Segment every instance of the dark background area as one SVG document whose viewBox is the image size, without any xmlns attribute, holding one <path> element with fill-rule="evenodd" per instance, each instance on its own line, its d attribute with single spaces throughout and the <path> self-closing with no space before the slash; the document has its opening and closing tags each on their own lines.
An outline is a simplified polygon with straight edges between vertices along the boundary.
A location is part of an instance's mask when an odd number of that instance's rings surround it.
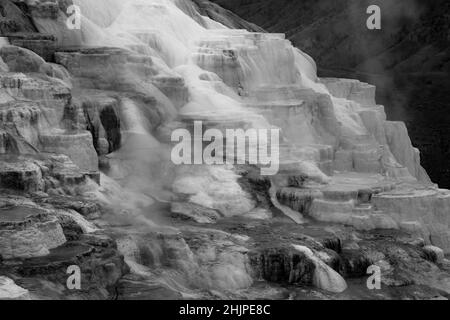
<svg viewBox="0 0 450 320">
<path fill-rule="evenodd" d="M 355 78 L 377 85 L 377 103 L 385 105 L 389 120 L 400 120 L 406 122 L 414 145 L 422 151 L 422 163 L 434 182 L 441 186 L 450 189 L 450 0 L 243 0 L 211 0 L 247 20 L 256 24 L 271 32 L 284 32 L 295 45 L 312 56 L 317 61 L 320 77 L 336 77 Z M 374 4 L 381 7 L 382 30 L 367 30 L 366 21 L 369 16 L 366 12 L 368 6 Z"/>
</svg>

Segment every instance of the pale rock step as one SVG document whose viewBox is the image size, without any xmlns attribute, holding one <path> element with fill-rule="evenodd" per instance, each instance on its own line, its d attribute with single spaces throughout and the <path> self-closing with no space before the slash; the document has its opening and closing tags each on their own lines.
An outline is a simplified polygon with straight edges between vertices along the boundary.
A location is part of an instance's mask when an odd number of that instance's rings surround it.
<svg viewBox="0 0 450 320">
<path fill-rule="evenodd" d="M 216 210 L 224 216 L 229 217 L 243 215 L 255 209 L 256 203 L 252 198 L 240 185 L 237 180 L 239 177 L 231 166 L 187 165 L 176 167 L 176 177 L 172 185 L 172 191 L 192 203 L 203 207 Z"/>
<path fill-rule="evenodd" d="M 245 104 L 248 108 L 262 115 L 268 119 L 270 119 L 272 124 L 279 126 L 285 125 L 286 120 L 293 116 L 302 112 L 307 108 L 307 104 L 304 100 L 296 99 L 287 99 L 289 100 L 269 101 L 262 102 L 256 101 L 249 101 Z M 282 126 L 283 130 L 286 129 Z"/>
<path fill-rule="evenodd" d="M 312 180 L 321 183 L 328 182 L 329 178 L 326 174 L 332 175 L 332 147 L 324 145 L 297 145 L 285 143 L 281 143 L 279 150 L 279 171 L 273 178 L 273 179 L 279 187 L 288 186 L 297 187 L 301 187 L 306 180 Z"/>
<path fill-rule="evenodd" d="M 325 222 L 337 223 L 352 226 L 359 230 L 368 231 L 378 229 L 399 229 L 398 224 L 389 215 L 373 211 L 373 210 L 370 206 L 366 207 L 356 207 L 354 201 L 340 201 L 320 200 L 316 199 L 313 203 L 310 216 L 318 221 Z"/>
<path fill-rule="evenodd" d="M 360 205 L 356 205 L 353 210 L 352 213 L 357 216 L 368 216 L 373 213 L 373 206 L 369 204 L 358 204 Z"/>
<path fill-rule="evenodd" d="M 217 74 L 224 83 L 231 87 L 236 89 L 243 88 L 242 80 L 244 79 L 244 76 L 242 68 L 237 58 L 237 54 L 235 51 L 228 49 L 209 49 L 199 48 L 198 52 L 192 55 L 192 60 L 195 61 L 198 66 L 205 70 Z"/>
<path fill-rule="evenodd" d="M 75 78 L 75 83 L 84 88 L 106 90 L 130 91 L 140 93 L 146 96 L 163 100 L 168 99 L 172 104 L 174 109 L 179 109 L 188 102 L 188 91 L 183 78 L 178 75 L 173 71 L 154 62 L 152 57 L 121 48 L 91 47 L 72 47 L 62 49 L 55 53 L 56 62 L 64 66 Z M 151 88 L 157 88 L 157 91 Z"/>
<path fill-rule="evenodd" d="M 329 199 L 347 201 L 352 200 L 359 204 L 370 203 L 373 195 L 381 192 L 393 190 L 396 186 L 396 181 L 376 174 L 352 173 L 337 173 L 332 178 L 330 183 L 321 188 L 322 193 Z"/>
<path fill-rule="evenodd" d="M 126 50 L 115 48 L 105 48 L 101 47 L 93 48 L 74 47 L 72 48 L 65 48 L 61 51 L 55 53 L 55 59 L 57 63 L 62 65 L 76 78 L 76 82 L 83 87 L 98 89 L 108 89 L 112 86 L 110 82 L 114 77 L 117 82 L 124 82 L 126 78 L 126 71 L 125 67 L 128 55 Z"/>
<path fill-rule="evenodd" d="M 2 72 L 22 72 L 28 74 L 40 74 L 42 78 L 46 76 L 60 80 L 70 86 L 70 76 L 62 66 L 52 63 L 47 63 L 44 59 L 34 52 L 25 48 L 17 46 L 4 44 L 0 46 L 0 57 L 2 61 Z M 53 58 L 49 59 L 53 62 Z"/>
<path fill-rule="evenodd" d="M 312 218 L 318 221 L 324 222 L 337 223 L 347 225 L 351 225 L 351 223 L 353 216 L 352 212 L 355 207 L 355 203 L 351 200 L 347 201 L 334 201 L 322 199 L 314 199 L 309 215 Z"/>
<path fill-rule="evenodd" d="M 377 210 L 380 210 L 388 214 L 396 221 L 401 222 L 405 221 L 418 222 L 429 236 L 429 240 L 432 244 L 441 248 L 448 254 L 450 251 L 450 234 L 449 230 L 450 222 L 450 216 L 447 209 L 450 204 L 450 193 L 446 190 L 431 188 L 420 189 L 414 186 L 410 188 L 405 188 L 392 192 L 381 193 L 373 197 L 373 203 Z"/>
<path fill-rule="evenodd" d="M 406 232 L 419 238 L 423 239 L 424 242 L 429 242 L 428 239 L 430 238 L 430 234 L 423 225 L 420 221 L 403 221 L 399 223 L 399 225 L 400 229 Z"/>
<path fill-rule="evenodd" d="M 0 207 L 0 255 L 3 259 L 26 258 L 36 257 L 48 255 L 50 250 L 64 244 L 66 239 L 58 219 L 44 209 L 41 209 L 35 206 L 18 206 L 7 207 Z"/>
<path fill-rule="evenodd" d="M 291 144 L 304 145 L 310 145 L 314 144 L 335 146 L 339 144 L 340 137 L 342 136 L 341 127 L 336 115 L 330 95 L 315 92 L 311 89 L 306 89 L 299 85 L 266 85 L 257 88 L 250 92 L 249 97 L 245 99 L 246 105 L 256 112 L 263 114 L 269 122 L 282 129 L 282 134 Z"/>
<path fill-rule="evenodd" d="M 77 132 L 78 129 L 83 127 L 85 120 L 81 109 L 71 103 L 71 93 L 69 87 L 53 78 L 44 78 L 15 73 L 0 74 L 0 92 L 4 99 L 0 105 L 0 131 L 2 132 L 0 140 L 0 149 L 3 153 L 30 154 L 40 152 L 38 151 L 68 154 L 82 168 L 87 171 L 94 171 L 98 169 L 98 161 L 92 147 L 92 138 L 88 132 Z M 69 129 L 69 133 L 63 129 Z"/>
<path fill-rule="evenodd" d="M 90 172 L 98 171 L 98 158 L 96 150 L 94 148 L 91 133 L 87 131 L 83 132 L 63 132 L 55 132 L 51 134 L 41 134 L 39 138 L 41 143 L 43 152 L 58 154 L 65 154 L 82 170 Z"/>
<path fill-rule="evenodd" d="M 389 176 L 397 178 L 414 179 L 413 175 L 409 172 L 407 168 L 398 163 L 396 159 L 391 155 L 390 150 L 381 145 L 367 144 L 356 144 L 351 147 L 346 144 L 344 148 L 339 149 L 335 152 L 333 164 L 335 171 L 342 172 L 374 173 L 385 174 Z"/>
<path fill-rule="evenodd" d="M 293 105 L 295 106 L 295 103 L 299 103 L 303 99 L 308 100 L 306 99 L 314 94 L 318 94 L 309 89 L 303 88 L 297 84 L 297 85 L 291 84 L 293 85 L 266 85 L 260 86 L 249 91 L 248 98 L 253 99 L 260 103 L 262 107 L 269 106 L 272 104 L 275 106 L 283 106 L 283 101 L 287 102 L 286 106 Z"/>
<path fill-rule="evenodd" d="M 428 256 L 430 260 L 436 263 L 441 263 L 443 262 L 445 258 L 444 251 L 440 248 L 434 246 L 428 245 L 423 248 L 424 253 Z"/>
<path fill-rule="evenodd" d="M 363 105 L 370 106 L 376 106 L 375 97 L 376 87 L 372 85 L 355 80 L 349 79 L 325 78 L 320 78 L 321 82 L 326 85 L 331 94 L 336 97 L 354 101 Z"/>
<path fill-rule="evenodd" d="M 380 145 L 387 145 L 387 140 L 385 128 L 384 123 L 387 119 L 387 117 L 383 106 L 375 106 L 377 107 L 365 108 L 357 112 L 364 125 L 368 131 L 376 140 Z"/>
</svg>

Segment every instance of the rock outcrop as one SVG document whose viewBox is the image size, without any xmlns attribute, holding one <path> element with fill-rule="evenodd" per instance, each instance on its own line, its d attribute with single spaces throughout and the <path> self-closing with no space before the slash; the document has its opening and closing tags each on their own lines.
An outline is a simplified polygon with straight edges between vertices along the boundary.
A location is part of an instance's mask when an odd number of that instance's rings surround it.
<svg viewBox="0 0 450 320">
<path fill-rule="evenodd" d="M 6 0 L 2 0 L 0 3 L 1 12 L 0 23 L 0 34 L 4 35 L 7 34 L 22 32 L 35 32 L 36 30 L 32 23 L 25 13 L 14 3 L 15 1 Z"/>
<path fill-rule="evenodd" d="M 347 285 L 344 279 L 339 274 L 317 257 L 314 254 L 309 248 L 301 246 L 294 246 L 295 249 L 303 253 L 306 257 L 312 261 L 315 268 L 312 281 L 314 286 L 320 289 L 322 289 L 330 292 L 339 293 L 343 292 L 347 289 Z"/>
<path fill-rule="evenodd" d="M 32 298 L 29 294 L 28 290 L 22 288 L 16 285 L 13 280 L 10 279 L 4 276 L 0 277 L 0 300 L 29 300 Z"/>
</svg>

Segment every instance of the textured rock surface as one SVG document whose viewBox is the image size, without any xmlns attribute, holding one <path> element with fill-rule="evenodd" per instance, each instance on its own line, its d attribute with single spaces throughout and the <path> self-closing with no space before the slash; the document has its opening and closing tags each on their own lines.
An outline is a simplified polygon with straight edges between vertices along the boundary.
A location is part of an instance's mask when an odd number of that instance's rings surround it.
<svg viewBox="0 0 450 320">
<path fill-rule="evenodd" d="M 28 13 L 40 34 L 9 35 L 11 45 L 1 45 L 0 104 L 0 273 L 30 292 L 33 298 L 68 299 L 295 298 L 353 299 L 358 298 L 413 298 L 426 299 L 447 297 L 450 292 L 449 264 L 444 255 L 450 249 L 447 192 L 431 184 L 402 122 L 388 122 L 384 107 L 376 104 L 374 86 L 355 80 L 318 78 L 314 59 L 293 46 L 282 34 L 268 34 L 207 1 L 159 1 L 77 0 L 84 16 L 80 30 L 67 30 L 65 11 L 70 1 L 34 1 L 21 4 L 21 9 Z M 280 128 L 279 173 L 269 177 L 260 175 L 262 165 L 245 164 L 257 151 L 246 156 L 232 155 L 240 164 L 205 165 L 194 158 L 196 165 L 175 166 L 170 160 L 171 134 L 176 128 L 192 135 L 194 120 L 203 120 L 204 129 Z M 366 292 L 365 276 L 370 265 L 378 265 L 383 271 L 383 291 L 375 293 Z M 82 273 L 81 290 L 72 292 L 66 288 L 67 266 L 78 265 Z M 216 160 L 231 153 L 228 148 L 215 150 Z"/>
<path fill-rule="evenodd" d="M 59 193 L 77 193 L 76 188 L 84 184 L 90 178 L 98 181 L 98 174 L 83 171 L 77 166 L 65 155 L 41 154 L 36 155 L 22 156 L 7 155 L 0 155 L 0 187 L 28 193 L 38 192 Z"/>
<path fill-rule="evenodd" d="M 3 259 L 28 258 L 48 255 L 51 250 L 65 243 L 66 241 L 63 231 L 56 217 L 50 218 L 45 216 L 45 212 L 40 216 L 23 217 L 23 220 L 15 220 L 19 218 L 14 216 L 9 210 L 1 209 L 2 218 L 0 236 L 1 241 L 0 254 Z M 28 208 L 14 207 L 14 211 L 22 213 L 28 210 L 33 211 Z M 13 221 L 4 221 L 4 215 L 8 216 L 13 215 Z"/>
<path fill-rule="evenodd" d="M 16 285 L 13 280 L 10 279 L 6 277 L 1 276 L 0 279 L 0 300 L 27 300 L 31 299 L 28 290 L 26 290 Z"/>
<path fill-rule="evenodd" d="M 448 227 L 449 223 L 449 216 L 447 207 L 450 196 L 447 191 L 425 190 L 421 191 L 401 192 L 387 194 L 382 193 L 374 197 L 374 203 L 377 208 L 389 214 L 397 220 L 414 221 L 418 221 L 425 229 L 428 239 L 436 246 L 444 248 L 445 251 L 448 252 L 449 237 Z"/>
<path fill-rule="evenodd" d="M 10 44 L 16 46 L 28 49 L 34 52 L 40 56 L 45 60 L 49 62 L 54 61 L 54 55 L 56 48 L 56 38 L 52 35 L 48 35 L 36 33 L 31 33 L 19 32 L 21 33 L 8 34 L 8 37 Z"/>
<path fill-rule="evenodd" d="M 353 0 L 342 2 L 327 0 L 314 1 L 310 0 L 297 1 L 291 0 L 212 0 L 216 3 L 232 11 L 241 17 L 262 27 L 271 32 L 286 32 L 288 38 L 318 61 L 319 72 L 322 76 L 357 78 L 377 85 L 377 101 L 386 105 L 387 114 L 391 120 L 406 121 L 413 144 L 421 150 L 423 164 L 433 181 L 446 188 L 450 186 L 448 170 L 448 145 L 444 141 L 448 140 L 449 132 L 447 128 L 448 119 L 447 114 L 449 96 L 446 89 L 449 85 L 449 72 L 448 55 L 449 41 L 447 31 L 449 27 L 448 16 L 450 8 L 448 2 L 444 0 L 429 2 L 413 1 L 413 2 L 389 0 L 376 2 Z M 366 28 L 366 8 L 374 3 L 380 6 L 383 18 L 382 24 L 383 32 L 374 32 Z"/>
<path fill-rule="evenodd" d="M 2 14 L 0 18 L 0 34 L 5 35 L 5 34 L 21 32 L 32 32 L 36 31 L 33 25 L 25 13 L 20 10 L 14 3 L 14 1 L 2 0 L 0 3 L 2 10 Z"/>
<path fill-rule="evenodd" d="M 246 29 L 253 32 L 263 32 L 264 30 L 256 25 L 248 22 L 242 19 L 238 16 L 227 10 L 209 1 L 197 0 L 192 1 L 197 5 L 199 9 L 198 11 L 201 15 L 206 16 L 217 22 L 218 22 L 229 28 L 236 29 Z"/>
<path fill-rule="evenodd" d="M 45 65 L 45 61 L 36 54 L 29 50 L 16 46 L 3 46 L 0 50 L 0 55 L 2 59 L 9 67 L 9 71 L 14 72 L 19 72 L 30 73 L 34 72 L 37 73 L 42 71 L 42 67 Z"/>
</svg>

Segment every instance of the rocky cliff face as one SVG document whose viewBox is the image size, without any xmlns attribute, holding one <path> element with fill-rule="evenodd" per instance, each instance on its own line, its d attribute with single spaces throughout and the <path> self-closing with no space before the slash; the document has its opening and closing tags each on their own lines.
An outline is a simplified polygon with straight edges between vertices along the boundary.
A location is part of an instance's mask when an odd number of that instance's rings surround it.
<svg viewBox="0 0 450 320">
<path fill-rule="evenodd" d="M 389 0 L 371 1 L 343 1 L 322 0 L 318 1 L 272 0 L 259 1 L 245 0 L 213 0 L 217 3 L 234 12 L 243 18 L 259 25 L 271 32 L 284 32 L 293 43 L 315 58 L 319 67 L 319 74 L 323 76 L 356 78 L 377 85 L 377 102 L 385 104 L 389 119 L 406 121 L 414 145 L 421 149 L 423 155 L 422 162 L 434 182 L 447 189 L 450 185 L 448 162 L 448 147 L 447 112 L 449 97 L 446 89 L 449 85 L 449 22 L 448 17 L 450 10 L 448 1 L 393 1 Z M 380 6 L 382 15 L 382 29 L 378 31 L 371 31 L 366 28 L 366 8 L 374 3 Z"/>
<path fill-rule="evenodd" d="M 449 263 L 444 254 L 450 252 L 449 192 L 433 185 L 421 165 L 419 151 L 412 146 L 404 123 L 387 121 L 383 106 L 376 103 L 374 86 L 354 80 L 317 77 L 315 61 L 280 34 L 268 34 L 208 1 L 116 0 L 75 0 L 83 16 L 80 30 L 67 30 L 65 9 L 73 2 L 5 1 L 14 15 L 22 13 L 22 27 L 6 35 L 0 49 L 2 68 L 0 75 L 0 259 L 0 297 L 21 298 L 115 298 L 119 299 L 206 298 L 373 298 L 361 280 L 370 264 L 381 267 L 384 298 L 424 298 L 447 297 L 450 291 Z M 178 128 L 193 132 L 193 121 L 202 121 L 206 129 L 281 128 L 279 172 L 273 176 L 262 176 L 258 167 L 245 161 L 238 165 L 176 165 L 170 160 L 172 131 Z M 82 271 L 80 291 L 66 288 L 67 266 L 78 265 Z"/>
</svg>

